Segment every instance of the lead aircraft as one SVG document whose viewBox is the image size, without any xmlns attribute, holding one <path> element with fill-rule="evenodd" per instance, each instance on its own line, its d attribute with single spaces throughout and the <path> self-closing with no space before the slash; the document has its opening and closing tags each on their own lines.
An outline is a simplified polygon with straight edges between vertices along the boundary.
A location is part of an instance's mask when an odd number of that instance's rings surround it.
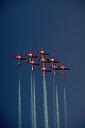
<svg viewBox="0 0 85 128">
<path fill-rule="evenodd" d="M 42 55 L 42 59 L 44 55 L 49 55 L 49 53 L 46 53 L 42 47 L 41 51 L 38 51 L 36 52 Z"/>
</svg>

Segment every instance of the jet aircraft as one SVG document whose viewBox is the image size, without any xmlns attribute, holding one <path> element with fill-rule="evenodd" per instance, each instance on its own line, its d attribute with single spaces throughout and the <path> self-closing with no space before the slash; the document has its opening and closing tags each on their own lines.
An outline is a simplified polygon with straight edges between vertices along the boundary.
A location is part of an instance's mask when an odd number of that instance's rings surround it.
<svg viewBox="0 0 85 128">
<path fill-rule="evenodd" d="M 58 66 L 58 70 L 62 70 L 62 75 L 64 75 L 64 70 L 71 70 L 63 65 L 65 64 L 62 64 L 62 66 Z"/>
<path fill-rule="evenodd" d="M 37 63 L 33 60 L 35 59 L 33 57 L 31 62 L 29 61 L 27 61 L 27 63 L 32 64 L 32 69 L 30 70 L 34 71 L 34 65 L 40 66 L 39 65 L 39 63 Z"/>
<path fill-rule="evenodd" d="M 59 63 L 59 61 L 55 60 L 53 55 L 51 59 L 47 59 L 48 62 L 52 62 L 52 68 L 54 64 L 55 63 Z"/>
<path fill-rule="evenodd" d="M 20 65 L 21 65 L 21 60 L 27 60 L 24 58 L 22 58 L 21 54 L 20 56 L 20 51 L 18 55 L 19 56 L 14 56 L 12 57 L 18 59 L 18 63 L 15 64 Z"/>
<path fill-rule="evenodd" d="M 38 51 L 36 52 L 42 55 L 42 59 L 44 55 L 49 55 L 49 53 L 46 53 L 42 47 L 41 51 Z"/>
<path fill-rule="evenodd" d="M 45 56 L 44 56 L 41 58 L 37 60 L 44 63 L 43 64 L 47 63 L 51 63 L 49 61 L 45 59 Z"/>
<path fill-rule="evenodd" d="M 45 74 L 45 72 L 51 72 L 51 70 L 46 69 L 46 67 L 44 63 L 43 67 L 39 68 L 38 69 L 42 71 L 43 71 L 43 77 L 47 76 Z"/>
<path fill-rule="evenodd" d="M 57 67 L 55 62 L 54 65 L 55 66 L 50 66 L 50 69 L 51 67 L 54 71 L 54 75 L 56 75 L 56 70 L 58 70 L 58 65 Z"/>
<path fill-rule="evenodd" d="M 30 57 L 30 63 L 32 60 L 32 58 L 37 58 L 37 56 L 35 56 L 31 53 L 33 52 L 31 50 L 30 53 L 24 53 L 25 56 Z"/>
</svg>

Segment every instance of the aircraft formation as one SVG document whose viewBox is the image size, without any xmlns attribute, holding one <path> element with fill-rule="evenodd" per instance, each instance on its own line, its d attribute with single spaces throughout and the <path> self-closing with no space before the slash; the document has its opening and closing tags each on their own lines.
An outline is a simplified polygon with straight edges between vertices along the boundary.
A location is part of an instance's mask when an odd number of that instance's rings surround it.
<svg viewBox="0 0 85 128">
<path fill-rule="evenodd" d="M 43 72 L 43 77 L 47 76 L 46 75 L 46 72 L 51 72 L 51 69 L 55 71 L 54 72 L 53 74 L 56 75 L 56 71 L 59 70 L 61 70 L 63 72 L 60 74 L 64 75 L 64 70 L 70 70 L 70 68 L 64 66 L 64 64 L 62 64 L 61 66 L 55 65 L 60 62 L 59 61 L 54 59 L 54 56 L 51 57 L 53 58 L 47 59 L 44 57 L 47 55 L 49 55 L 49 53 L 45 52 L 46 51 L 42 48 L 41 50 L 36 52 L 36 53 L 41 54 L 41 58 L 38 58 L 38 56 L 33 55 L 31 50 L 30 53 L 24 53 L 25 56 L 30 58 L 29 62 L 28 59 L 26 62 L 32 65 L 32 66 L 31 70 L 34 71 L 35 70 L 34 66 L 36 65 L 37 66 L 41 65 L 40 64 L 34 61 L 36 60 L 33 59 L 37 58 L 38 62 L 41 62 L 42 64 L 42 66 L 37 68 L 39 69 L 38 70 L 44 71 Z M 26 60 L 26 58 L 23 58 L 19 52 L 18 56 L 14 56 L 12 57 L 18 59 L 18 63 L 16 63 L 19 67 L 21 64 L 21 60 Z M 49 67 L 50 69 L 47 69 L 46 67 L 46 63 L 52 63 L 51 67 L 50 65 Z"/>
</svg>

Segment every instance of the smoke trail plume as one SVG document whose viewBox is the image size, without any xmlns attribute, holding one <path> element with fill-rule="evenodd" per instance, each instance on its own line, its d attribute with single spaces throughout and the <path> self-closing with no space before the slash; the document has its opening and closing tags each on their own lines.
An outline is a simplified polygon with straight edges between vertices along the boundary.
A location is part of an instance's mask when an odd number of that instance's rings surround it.
<svg viewBox="0 0 85 128">
<path fill-rule="evenodd" d="M 33 82 L 32 77 L 32 72 L 31 75 L 31 124 L 32 128 L 34 128 L 34 112 L 33 103 L 34 105 L 33 96 L 33 84 L 32 80 Z"/>
<path fill-rule="evenodd" d="M 58 90 L 56 85 L 56 110 L 57 122 L 57 128 L 60 128 L 59 115 L 59 108 L 58 95 Z"/>
<path fill-rule="evenodd" d="M 56 128 L 56 92 L 55 83 L 54 76 L 53 78 L 53 127 Z"/>
<path fill-rule="evenodd" d="M 45 128 L 49 128 L 48 121 L 48 114 L 47 101 L 47 94 L 46 83 L 45 76 L 43 79 L 43 101 L 44 113 L 45 124 Z"/>
<path fill-rule="evenodd" d="M 64 85 L 64 107 L 65 119 L 65 128 L 68 128 L 68 124 L 67 115 L 67 107 L 66 94 L 66 89 Z"/>
<path fill-rule="evenodd" d="M 36 103 L 35 90 L 35 81 L 34 74 L 31 73 L 31 122 L 32 128 L 37 128 L 36 123 Z"/>
<path fill-rule="evenodd" d="M 20 72 L 19 74 L 19 86 L 18 99 L 18 128 L 22 128 L 22 124 L 21 113 L 21 90 L 20 77 Z"/>
<path fill-rule="evenodd" d="M 33 97 L 34 105 L 33 103 L 34 107 L 33 105 L 34 109 L 34 128 L 38 127 L 36 125 L 36 102 L 35 89 L 35 79 L 33 75 L 33 86 L 34 84 L 33 89 Z"/>
</svg>

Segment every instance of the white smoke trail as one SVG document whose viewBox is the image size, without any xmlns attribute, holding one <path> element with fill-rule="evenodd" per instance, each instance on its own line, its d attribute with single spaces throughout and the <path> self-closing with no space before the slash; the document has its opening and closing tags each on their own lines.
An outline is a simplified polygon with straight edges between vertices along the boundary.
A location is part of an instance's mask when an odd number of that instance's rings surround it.
<svg viewBox="0 0 85 128">
<path fill-rule="evenodd" d="M 35 89 L 35 78 L 33 76 L 33 85 L 34 83 L 33 90 L 33 100 L 34 98 L 33 102 L 34 101 L 33 105 L 34 109 L 34 119 L 33 117 L 34 121 L 34 128 L 37 128 L 36 123 L 36 102 Z"/>
<path fill-rule="evenodd" d="M 66 94 L 66 89 L 64 85 L 64 107 L 65 119 L 65 128 L 68 128 L 68 124 L 67 115 L 67 107 Z"/>
<path fill-rule="evenodd" d="M 53 78 L 53 127 L 56 128 L 56 92 L 55 83 L 54 76 Z"/>
<path fill-rule="evenodd" d="M 20 76 L 20 72 L 19 74 L 19 86 L 18 99 L 18 128 L 22 128 L 22 124 L 21 113 L 21 89 Z"/>
<path fill-rule="evenodd" d="M 34 128 L 34 112 L 33 103 L 34 105 L 33 96 L 33 86 L 32 79 L 33 81 L 32 76 L 32 72 L 31 75 L 31 124 L 32 128 Z"/>
<path fill-rule="evenodd" d="M 44 97 L 43 95 L 43 101 L 44 113 L 45 124 L 45 128 L 49 128 L 48 121 L 48 113 L 47 100 L 47 94 L 46 83 L 45 76 L 43 79 L 43 93 Z"/>
<path fill-rule="evenodd" d="M 58 90 L 56 85 L 56 110 L 57 122 L 57 128 L 60 128 L 59 115 L 59 108 L 58 95 Z"/>
</svg>

